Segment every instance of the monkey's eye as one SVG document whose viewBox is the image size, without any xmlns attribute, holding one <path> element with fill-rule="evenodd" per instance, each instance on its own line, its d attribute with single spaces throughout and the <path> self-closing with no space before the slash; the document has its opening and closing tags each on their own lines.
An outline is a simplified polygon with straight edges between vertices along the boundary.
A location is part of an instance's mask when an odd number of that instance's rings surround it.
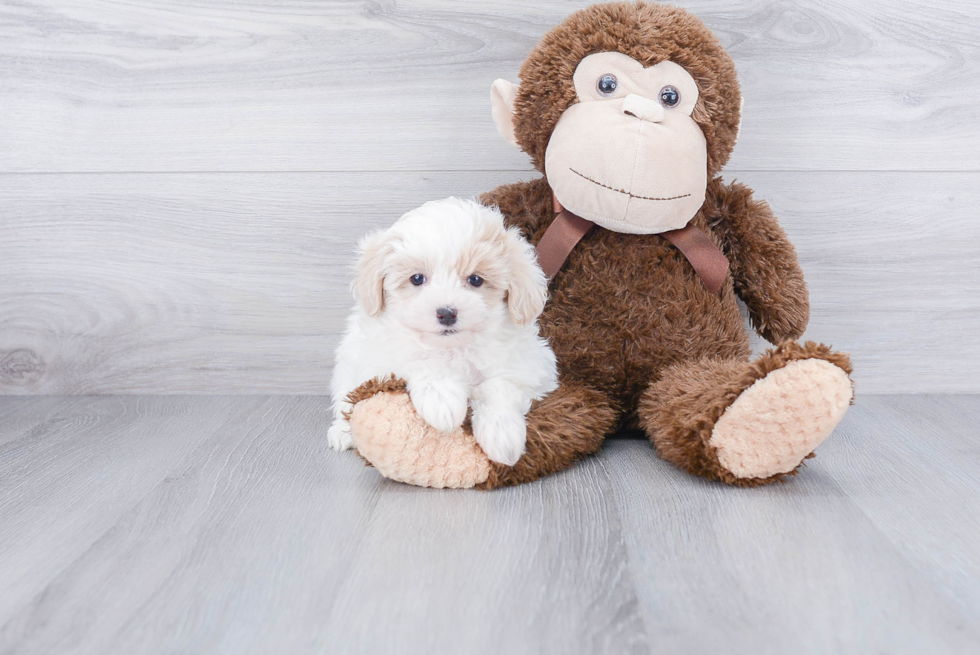
<svg viewBox="0 0 980 655">
<path fill-rule="evenodd" d="M 680 95 L 677 89 L 672 86 L 665 86 L 660 92 L 660 100 L 663 105 L 667 107 L 675 107 L 680 101 Z"/>
<path fill-rule="evenodd" d="M 422 285 L 426 281 L 426 277 L 422 274 L 416 274 L 410 277 L 410 281 L 413 285 L 418 286 Z"/>
<path fill-rule="evenodd" d="M 478 275 L 474 274 L 467 278 L 467 282 L 474 287 L 480 287 L 484 283 L 484 279 Z"/>
<path fill-rule="evenodd" d="M 616 76 L 612 74 L 603 74 L 597 81 L 597 89 L 601 96 L 610 96 L 614 94 L 618 87 L 618 81 Z"/>
</svg>

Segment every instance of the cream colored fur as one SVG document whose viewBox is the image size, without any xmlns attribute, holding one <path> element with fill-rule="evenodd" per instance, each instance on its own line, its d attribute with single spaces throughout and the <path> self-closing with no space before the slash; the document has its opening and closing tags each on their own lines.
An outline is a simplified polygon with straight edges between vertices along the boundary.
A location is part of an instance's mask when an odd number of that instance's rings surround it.
<svg viewBox="0 0 980 655">
<path fill-rule="evenodd" d="M 530 245 L 515 228 L 506 228 L 500 212 L 471 200 L 449 199 L 429 202 L 403 216 L 392 227 L 364 238 L 352 288 L 357 301 L 337 353 L 331 384 L 335 419 L 327 434 L 329 445 L 340 450 L 355 445 L 345 414 L 350 408 L 346 396 L 366 381 L 391 375 L 404 380 L 416 410 L 429 425 L 450 434 L 463 423 L 469 406 L 473 413 L 472 426 L 476 441 L 493 461 L 513 466 L 523 455 L 526 437 L 525 415 L 533 400 L 543 397 L 557 386 L 556 358 L 545 340 L 539 336 L 535 321 L 545 304 L 548 286 Z M 439 313 L 453 312 L 450 322 L 443 322 Z"/>
<path fill-rule="evenodd" d="M 792 362 L 758 380 L 738 397 L 717 422 L 708 443 L 715 448 L 720 463 L 737 476 L 743 478 L 762 478 L 791 471 L 826 438 L 830 435 L 846 411 L 853 395 L 852 386 L 847 374 L 837 366 L 820 359 L 806 359 Z"/>
</svg>

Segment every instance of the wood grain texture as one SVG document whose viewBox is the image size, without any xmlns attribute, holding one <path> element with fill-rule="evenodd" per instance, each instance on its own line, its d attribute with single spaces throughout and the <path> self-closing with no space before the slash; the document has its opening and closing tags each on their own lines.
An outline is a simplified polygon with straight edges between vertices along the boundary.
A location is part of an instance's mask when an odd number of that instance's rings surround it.
<svg viewBox="0 0 980 655">
<path fill-rule="evenodd" d="M 872 397 L 856 406 L 856 420 L 843 425 L 827 454 L 834 471 L 834 480 L 882 534 L 886 535 L 898 551 L 920 571 L 928 571 L 936 587 L 963 612 L 972 613 L 980 606 L 980 561 L 977 546 L 980 535 L 980 506 L 977 502 L 978 484 L 976 463 L 980 457 L 980 442 L 977 427 L 980 423 L 980 402 L 961 402 L 957 396 L 909 396 L 900 403 L 889 397 Z"/>
<path fill-rule="evenodd" d="M 100 424 L 101 435 L 80 429 L 77 448 L 52 457 L 59 444 L 50 432 L 39 428 L 0 449 L 0 479 L 5 481 L 0 528 L 0 586 L 17 582 L 19 593 L 5 597 L 0 610 L 0 643 L 4 652 L 153 652 L 413 652 L 425 645 L 425 652 L 649 652 L 635 597 L 604 472 L 592 461 L 554 484 L 495 494 L 471 491 L 448 495 L 386 481 L 351 454 L 328 451 L 324 437 L 329 418 L 323 398 L 129 398 L 106 400 L 75 399 L 54 410 L 68 424 Z M 146 443 L 157 450 L 171 432 L 180 443 L 165 457 L 146 457 L 156 468 L 139 482 L 149 490 L 129 491 L 133 475 L 124 458 Z M 45 474 L 34 476 L 22 464 L 33 456 L 45 467 L 76 470 L 58 491 L 49 491 Z M 93 484 L 116 489 L 116 496 L 79 506 L 71 497 Z M 162 418 L 191 415 L 202 419 L 199 427 L 167 423 Z M 108 413 L 121 406 L 140 419 L 124 425 Z M 42 426 L 52 410 L 47 406 L 33 417 Z M 85 525 L 85 540 L 62 536 Z M 72 560 L 67 567 L 41 567 L 47 561 Z M 101 462 L 118 459 L 121 449 L 124 461 L 107 468 Z M 87 537 L 88 529 L 102 531 L 98 540 Z M 17 548 L 31 537 L 29 553 Z M 6 518 L 31 517 L 29 525 Z"/>
<path fill-rule="evenodd" d="M 424 200 L 455 194 L 472 195 L 514 175 L 482 174 L 426 174 L 266 175 L 262 174 L 15 176 L 0 191 L 5 214 L 0 224 L 0 280 L 0 391 L 7 393 L 254 392 L 326 393 L 335 345 L 352 304 L 348 288 L 356 241 L 371 229 L 385 226 Z"/>
<path fill-rule="evenodd" d="M 211 2 L 206 7 L 175 0 L 139 0 L 122 4 L 108 0 L 29 0 L 0 6 L 0 172 L 181 171 L 514 170 L 528 167 L 527 158 L 502 143 L 489 119 L 489 87 L 497 76 L 516 80 L 520 62 L 549 28 L 588 2 L 501 0 L 465 3 L 440 0 L 376 1 Z M 980 170 L 980 6 L 972 0 L 851 2 L 843 0 L 691 0 L 678 3 L 694 11 L 716 32 L 739 66 L 747 106 L 741 141 L 731 165 L 738 170 Z"/>
<path fill-rule="evenodd" d="M 212 431 L 230 416 L 226 403 L 190 398 L 179 404 L 132 398 L 82 398 L 18 401 L 19 412 L 4 417 L 0 429 L 0 509 L 2 513 L 0 575 L 4 589 L 0 597 L 0 615 L 8 619 L 13 611 L 34 600 L 43 600 L 45 589 L 90 548 L 97 548 L 101 538 L 155 487 L 165 481 L 170 469 Z M 37 549 L 40 540 L 56 547 L 45 550 Z M 255 399 L 245 398 L 238 404 L 245 406 L 256 404 Z"/>
<path fill-rule="evenodd" d="M 470 196 L 527 173 L 465 173 L 53 175 L 11 176 L 0 190 L 0 280 L 0 394 L 174 393 L 326 393 L 334 348 L 350 306 L 348 274 L 356 239 L 424 201 L 453 194 Z M 807 336 L 853 353 L 859 393 L 980 392 L 980 344 L 974 336 L 980 323 L 980 262 L 975 255 L 980 233 L 972 191 L 980 186 L 978 174 L 796 173 L 752 172 L 736 175 L 768 199 L 795 242 L 810 286 L 813 316 Z"/>
<path fill-rule="evenodd" d="M 515 78 L 519 64 L 544 31 L 587 2 L 494 0 L 478 3 L 417 1 L 217 2 L 204 7 L 176 0 L 80 1 L 29 0 L 0 6 L 0 393 L 323 393 L 348 304 L 346 270 L 356 237 L 432 197 L 479 194 L 502 182 L 530 177 L 526 156 L 503 145 L 489 119 L 487 89 L 496 76 Z M 681 3 L 706 19 L 739 65 L 747 107 L 740 142 L 726 176 L 745 180 L 774 205 L 798 247 L 812 292 L 813 318 L 808 335 L 854 354 L 859 393 L 980 392 L 978 230 L 973 195 L 980 184 L 980 6 L 971 0 L 850 2 L 694 1 Z"/>
<path fill-rule="evenodd" d="M 887 472 L 877 470 L 878 458 L 892 455 L 890 445 L 847 460 L 834 455 L 847 439 L 868 441 L 874 434 L 875 413 L 860 410 L 860 402 L 800 476 L 785 484 L 743 491 L 698 480 L 653 457 L 650 446 L 642 441 L 610 441 L 600 455 L 610 473 L 617 505 L 621 508 L 626 542 L 647 627 L 665 652 L 714 652 L 973 653 L 980 645 L 977 605 L 962 609 L 937 581 L 954 568 L 965 584 L 977 585 L 975 548 L 965 563 L 927 566 L 907 556 L 906 543 L 894 543 L 893 533 L 928 533 L 938 539 L 966 531 L 974 541 L 980 536 L 976 523 L 963 529 L 940 514 L 915 525 L 896 511 L 887 524 L 868 516 L 837 480 L 838 466 L 824 465 L 827 451 L 836 463 L 889 484 Z M 977 503 L 980 489 L 975 480 L 966 497 L 957 499 L 961 513 Z M 932 479 L 919 477 L 914 492 L 931 494 Z M 940 507 L 941 500 L 932 494 L 928 507 Z"/>
<path fill-rule="evenodd" d="M 532 485 L 500 494 L 468 492 L 458 497 L 399 486 L 396 482 L 373 509 L 370 526 L 362 537 L 357 553 L 325 627 L 336 652 L 399 652 L 408 644 L 425 644 L 425 652 L 538 653 L 652 653 L 646 633 L 623 544 L 618 514 L 608 499 L 611 493 L 606 473 L 594 459 L 547 485 Z"/>
<path fill-rule="evenodd" d="M 648 652 L 971 653 L 980 648 L 980 557 L 977 553 L 980 454 L 971 428 L 980 416 L 980 396 L 861 398 L 802 475 L 776 487 L 739 490 L 697 480 L 658 460 L 646 440 L 611 440 L 599 456 L 537 483 L 491 492 L 426 490 L 386 481 L 352 454 L 331 452 L 325 445 L 326 399 L 314 397 L 0 397 L 0 652 L 6 653 L 368 653 L 644 653 Z"/>
</svg>

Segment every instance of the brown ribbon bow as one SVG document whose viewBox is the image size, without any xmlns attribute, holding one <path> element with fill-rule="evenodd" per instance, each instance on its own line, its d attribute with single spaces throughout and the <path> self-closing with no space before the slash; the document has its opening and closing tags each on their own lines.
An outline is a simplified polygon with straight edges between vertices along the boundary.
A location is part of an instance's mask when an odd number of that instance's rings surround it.
<svg viewBox="0 0 980 655">
<path fill-rule="evenodd" d="M 685 227 L 660 233 L 682 253 L 692 266 L 709 292 L 717 294 L 729 272 L 729 263 L 726 257 L 707 235 L 691 223 Z M 595 224 L 591 221 L 582 218 L 563 208 L 558 199 L 554 196 L 554 208 L 557 215 L 543 236 L 536 249 L 538 260 L 549 281 L 556 275 L 575 246 Z"/>
</svg>

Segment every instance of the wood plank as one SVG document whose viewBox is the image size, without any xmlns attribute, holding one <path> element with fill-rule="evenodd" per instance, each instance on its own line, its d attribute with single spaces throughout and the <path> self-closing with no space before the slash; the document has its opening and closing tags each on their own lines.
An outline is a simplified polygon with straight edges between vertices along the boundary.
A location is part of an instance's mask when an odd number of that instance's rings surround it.
<svg viewBox="0 0 980 655">
<path fill-rule="evenodd" d="M 6 208 L 0 235 L 0 359 L 17 358 L 21 366 L 0 370 L 0 393 L 33 393 L 194 392 L 231 393 L 262 389 L 276 392 L 327 393 L 333 349 L 352 303 L 348 290 L 348 273 L 357 239 L 369 230 L 386 225 L 424 200 L 456 193 L 467 196 L 513 178 L 513 174 L 473 174 L 223 175 L 141 175 L 17 176 L 0 189 L 0 204 Z"/>
<path fill-rule="evenodd" d="M 23 429 L 35 426 L 37 422 L 37 416 L 51 413 L 59 404 L 63 403 L 63 398 L 54 396 L 0 396 L 0 445 L 21 436 Z"/>
<path fill-rule="evenodd" d="M 735 177 L 755 188 L 758 196 L 767 199 L 788 232 L 798 252 L 810 291 L 811 319 L 805 338 L 829 343 L 853 355 L 857 393 L 980 393 L 980 342 L 974 336 L 980 323 L 980 260 L 976 256 L 980 227 L 972 198 L 980 180 L 970 175 L 937 173 L 856 175 L 848 173 L 781 175 L 749 172 Z M 769 345 L 757 337 L 752 340 L 757 350 Z"/>
<path fill-rule="evenodd" d="M 330 635 L 329 644 L 339 652 L 592 653 L 650 652 L 656 641 L 648 642 L 622 540 L 618 514 L 610 501 L 611 493 L 605 472 L 594 459 L 542 483 L 490 493 L 468 492 L 459 496 L 392 485 L 375 512 L 344 585 L 336 591 L 340 599 L 327 620 L 324 633 Z"/>
<path fill-rule="evenodd" d="M 853 418 L 843 425 L 829 446 L 824 462 L 834 470 L 834 481 L 873 523 L 918 570 L 927 572 L 936 587 L 958 606 L 962 613 L 976 615 L 980 604 L 980 493 L 980 479 L 976 476 L 980 457 L 977 426 L 980 419 L 980 396 L 917 396 L 864 398 L 852 410 Z"/>
<path fill-rule="evenodd" d="M 877 412 L 858 404 L 802 474 L 788 483 L 759 489 L 740 490 L 696 479 L 659 460 L 645 441 L 608 441 L 600 456 L 607 470 L 621 511 L 626 543 L 648 630 L 664 652 L 801 652 L 970 653 L 980 647 L 980 615 L 977 604 L 965 605 L 948 595 L 950 577 L 956 577 L 959 592 L 980 585 L 975 556 L 976 522 L 961 526 L 963 513 L 980 501 L 975 482 L 966 496 L 934 490 L 933 471 L 952 472 L 943 460 L 934 460 L 921 451 L 922 459 L 906 464 L 900 483 L 887 463 L 899 460 L 904 446 L 878 439 Z M 852 483 L 862 477 L 865 490 L 881 483 L 876 509 L 891 503 L 893 511 L 868 514 L 868 495 Z M 910 557 L 910 549 L 952 538 L 956 544 L 927 557 Z M 966 535 L 972 536 L 970 560 L 940 561 L 943 555 L 962 552 Z M 918 497 L 910 513 L 904 512 L 906 498 Z M 849 440 L 865 441 L 869 447 L 850 448 Z M 955 496 L 955 504 L 947 508 L 943 503 Z M 977 457 L 964 464 L 976 468 Z M 941 434 L 942 422 L 932 428 Z M 888 401 L 899 405 L 903 397 Z"/>
<path fill-rule="evenodd" d="M 42 592 L 17 598 L 17 612 L 0 613 L 0 642 L 6 652 L 150 653 L 155 652 L 378 652 L 377 647 L 403 652 L 649 652 L 604 472 L 594 460 L 548 482 L 495 493 L 432 491 L 386 481 L 352 454 L 329 451 L 323 438 L 328 418 L 321 398 L 222 399 L 126 397 L 109 400 L 80 399 L 87 415 L 102 416 L 107 404 L 145 410 L 136 429 L 109 428 L 128 440 L 93 444 L 84 452 L 61 449 L 50 466 L 65 468 L 116 458 L 125 452 L 159 448 L 161 432 L 186 430 L 194 447 L 178 446 L 162 465 L 167 477 L 155 476 L 150 493 L 131 494 L 119 484 L 133 475 L 126 466 L 83 467 L 57 494 L 41 494 L 43 478 L 23 480 L 16 493 L 17 504 L 41 508 L 26 514 L 33 537 L 32 560 L 48 562 L 86 521 L 114 523 L 67 566 L 46 576 Z M 116 494 L 84 508 L 66 501 L 100 476 L 114 480 Z M 201 428 L 159 421 L 163 409 L 170 413 L 197 416 Z M 226 416 L 218 430 L 204 426 L 204 418 L 213 410 Z"/>
<path fill-rule="evenodd" d="M 489 120 L 488 87 L 497 76 L 516 80 L 520 64 L 543 33 L 573 10 L 590 2 L 494 0 L 474 4 L 423 0 L 407 2 L 209 3 L 206 8 L 177 0 L 137 0 L 122 5 L 101 0 L 33 0 L 0 6 L 0 172 L 206 171 L 514 170 L 528 167 L 527 157 L 503 144 Z M 841 0 L 807 0 L 799 2 L 690 0 L 679 3 L 701 16 L 730 51 L 740 70 L 747 115 L 732 167 L 739 170 L 980 170 L 980 42 L 980 6 L 971 0 L 848 2 Z"/>
<path fill-rule="evenodd" d="M 449 195 L 472 195 L 527 174 L 505 173 L 30 175 L 9 177 L 0 194 L 5 212 L 0 229 L 0 361 L 16 360 L 17 366 L 0 367 L 0 394 L 156 393 L 327 393 L 332 352 L 349 308 L 348 271 L 357 238 L 426 200 Z M 974 251 L 980 235 L 972 193 L 980 184 L 977 174 L 785 173 L 751 172 L 737 175 L 769 200 L 796 244 L 810 285 L 813 316 L 807 336 L 853 353 L 860 393 L 980 392 L 980 343 L 974 338 L 980 319 L 980 264 Z"/>
<path fill-rule="evenodd" d="M 779 486 L 741 490 L 698 480 L 659 460 L 646 440 L 610 440 L 599 456 L 537 483 L 492 492 L 424 490 L 386 481 L 352 454 L 329 451 L 322 437 L 328 421 L 323 398 L 309 397 L 0 397 L 0 650 L 6 653 L 324 652 L 483 653 L 809 652 L 973 653 L 980 644 L 978 525 L 970 511 L 980 500 L 975 471 L 980 462 L 973 426 L 980 415 L 980 397 L 862 397 L 801 476 Z"/>
<path fill-rule="evenodd" d="M 6 551 L 0 561 L 40 590 L 30 594 L 20 586 L 16 598 L 4 595 L 6 611 L 0 615 L 0 640 L 5 652 L 245 652 L 237 643 L 254 646 L 256 631 L 271 632 L 286 641 L 290 633 L 276 632 L 276 623 L 285 620 L 287 630 L 305 621 L 308 625 L 334 602 L 333 589 L 355 555 L 356 533 L 378 481 L 351 453 L 331 453 L 322 438 L 326 428 L 323 398 L 125 398 L 87 400 L 89 413 L 102 416 L 105 402 L 124 407 L 141 418 L 130 427 L 107 424 L 108 438 L 82 433 L 72 435 L 85 446 L 34 459 L 36 465 L 79 470 L 74 479 L 64 481 L 60 494 L 45 493 L 43 477 L 25 479 L 16 491 L 18 504 L 42 509 L 23 513 L 32 538 L 29 559 L 49 566 L 25 572 Z M 145 477 L 126 464 L 136 452 L 163 472 Z M 85 534 L 89 525 L 106 525 L 99 539 L 90 542 Z M 88 489 L 95 484 L 106 488 L 98 503 Z M 166 420 L 167 413 L 194 419 L 189 422 Z M 67 566 L 53 566 L 68 553 L 72 556 Z M 6 569 L 2 578 L 5 587 L 15 580 Z M 147 490 L 133 493 L 134 482 Z M 18 537 L 11 527 L 4 537 Z"/>
<path fill-rule="evenodd" d="M 231 417 L 229 406 L 252 407 L 257 401 L 247 398 L 219 403 L 190 397 L 177 404 L 162 399 L 126 397 L 81 398 L 40 398 L 21 403 L 18 422 L 4 421 L 0 437 L 0 575 L 4 592 L 0 594 L 0 626 L 6 623 L 23 605 L 43 599 L 47 587 L 94 547 L 152 489 L 164 482 L 174 464 L 198 448 L 197 440 L 205 440 Z M 9 633 L 0 633 L 0 643 L 9 644 Z"/>
</svg>

